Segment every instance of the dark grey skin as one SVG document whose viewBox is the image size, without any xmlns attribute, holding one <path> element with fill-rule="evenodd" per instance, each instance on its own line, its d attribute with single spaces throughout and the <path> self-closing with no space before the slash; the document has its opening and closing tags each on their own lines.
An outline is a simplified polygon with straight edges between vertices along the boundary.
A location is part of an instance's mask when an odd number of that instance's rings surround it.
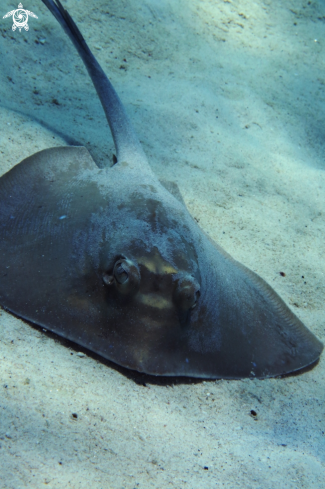
<svg viewBox="0 0 325 489">
<path fill-rule="evenodd" d="M 20 163 L 0 179 L 0 304 L 17 315 L 73 341 L 125 367 L 154 375 L 188 376 L 206 378 L 272 377 L 296 371 L 317 362 L 324 346 L 303 324 L 265 281 L 233 259 L 202 231 L 189 214 L 175 185 L 159 182 L 151 170 L 140 144 L 118 96 L 89 49 L 74 22 L 58 1 L 43 0 L 73 42 L 92 79 L 105 111 L 114 138 L 118 162 L 110 168 L 99 169 L 85 148 L 79 147 L 52 148 L 35 154 Z"/>
</svg>

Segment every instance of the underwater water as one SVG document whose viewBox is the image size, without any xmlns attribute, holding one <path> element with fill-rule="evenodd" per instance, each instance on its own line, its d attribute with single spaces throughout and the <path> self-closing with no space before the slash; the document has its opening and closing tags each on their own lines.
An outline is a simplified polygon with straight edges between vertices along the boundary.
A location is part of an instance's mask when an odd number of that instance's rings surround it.
<svg viewBox="0 0 325 489">
<path fill-rule="evenodd" d="M 65 0 L 65 4 L 124 103 L 155 173 L 161 178 L 177 182 L 188 209 L 201 226 L 225 250 L 266 280 L 313 333 L 324 342 L 324 291 L 325 255 L 324 234 L 325 186 L 324 161 L 325 7 L 322 1 L 259 1 L 202 0 L 104 1 Z M 282 379 L 226 381 L 163 380 L 129 372 L 34 327 L 1 310 L 0 323 L 0 447 L 0 479 L 2 488 L 34 487 L 153 488 L 247 488 L 323 488 L 325 472 L 324 359 L 311 371 Z M 29 31 L 11 31 L 12 20 L 1 17 L 17 6 L 6 0 L 1 3 L 0 72 L 0 167 L 1 175 L 26 157 L 42 149 L 76 143 L 86 146 L 100 167 L 110 162 L 115 149 L 102 108 L 84 67 L 62 29 L 40 1 L 24 2 L 24 7 L 39 16 L 29 20 Z"/>
</svg>

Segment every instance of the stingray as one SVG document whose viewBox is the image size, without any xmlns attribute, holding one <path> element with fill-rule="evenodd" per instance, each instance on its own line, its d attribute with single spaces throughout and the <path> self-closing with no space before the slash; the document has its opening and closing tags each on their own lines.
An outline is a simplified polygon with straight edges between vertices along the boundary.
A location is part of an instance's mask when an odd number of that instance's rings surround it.
<svg viewBox="0 0 325 489">
<path fill-rule="evenodd" d="M 85 147 L 56 147 L 39 152 L 22 161 L 0 178 L 0 304 L 8 311 L 74 342 L 122 366 L 149 374 L 209 378 L 263 378 L 290 373 L 316 363 L 321 353 L 323 345 L 264 280 L 231 257 L 205 234 L 189 214 L 176 184 L 159 181 L 152 171 L 130 121 L 117 94 L 87 45 L 77 26 L 59 1 L 42 0 L 73 42 L 87 69 L 99 96 L 111 130 L 116 150 L 115 165 L 99 169 Z"/>
</svg>

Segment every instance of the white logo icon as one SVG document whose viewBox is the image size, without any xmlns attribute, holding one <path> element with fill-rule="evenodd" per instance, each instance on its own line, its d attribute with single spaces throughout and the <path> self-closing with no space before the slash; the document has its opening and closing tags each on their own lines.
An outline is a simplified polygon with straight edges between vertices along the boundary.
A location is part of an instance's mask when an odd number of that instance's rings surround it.
<svg viewBox="0 0 325 489">
<path fill-rule="evenodd" d="M 23 5 L 19 2 L 18 9 L 10 11 L 5 15 L 2 17 L 5 18 L 12 16 L 13 20 L 12 30 L 14 31 L 18 28 L 20 33 L 22 28 L 23 28 L 27 31 L 29 30 L 28 21 L 28 16 L 35 17 L 33 18 L 38 18 L 33 12 L 23 9 Z"/>
</svg>

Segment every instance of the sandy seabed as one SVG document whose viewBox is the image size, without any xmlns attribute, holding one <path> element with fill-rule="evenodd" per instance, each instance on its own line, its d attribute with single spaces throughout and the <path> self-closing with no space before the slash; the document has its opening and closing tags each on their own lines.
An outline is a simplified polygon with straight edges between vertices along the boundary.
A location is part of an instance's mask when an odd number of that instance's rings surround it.
<svg viewBox="0 0 325 489">
<path fill-rule="evenodd" d="M 263 277 L 312 331 L 324 342 L 325 258 L 325 123 L 325 5 L 322 1 L 281 0 L 143 0 L 61 0 L 73 16 L 125 104 L 153 168 L 159 177 L 177 182 L 189 210 L 203 229 L 234 257 Z M 18 319 L 2 310 L 0 314 L 0 489 L 41 488 L 144 489 L 148 488 L 199 489 L 225 488 L 276 489 L 324 488 L 325 475 L 324 354 L 316 368 L 299 376 L 270 380 L 212 381 L 157 380 L 121 369 Z M 85 144 L 99 165 L 105 165 L 115 151 L 102 110 L 83 65 L 63 31 L 40 1 L 24 1 L 24 7 L 39 16 L 29 20 L 30 31 L 11 32 L 12 21 L 1 17 L 16 6 L 15 1 L 1 1 L 0 42 L 0 169 L 1 175 L 24 158 L 44 148 L 75 143 Z"/>
</svg>

